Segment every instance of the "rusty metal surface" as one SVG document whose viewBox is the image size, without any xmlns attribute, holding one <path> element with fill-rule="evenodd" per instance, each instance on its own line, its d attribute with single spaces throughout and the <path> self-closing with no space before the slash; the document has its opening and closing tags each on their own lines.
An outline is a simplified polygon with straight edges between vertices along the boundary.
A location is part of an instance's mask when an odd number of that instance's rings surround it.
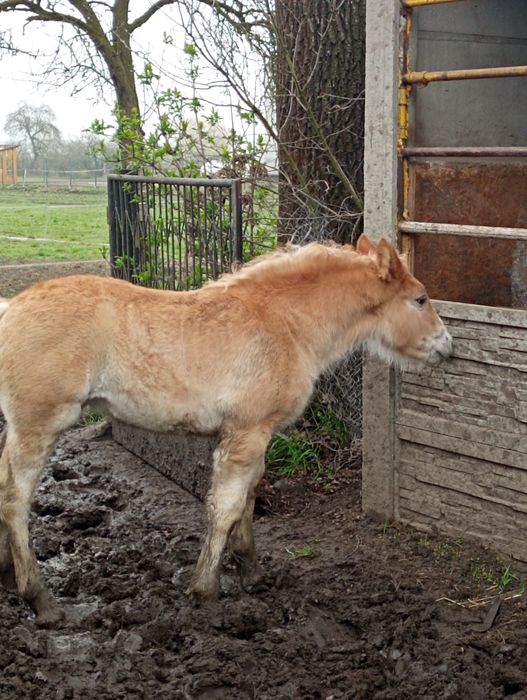
<svg viewBox="0 0 527 700">
<path fill-rule="evenodd" d="M 412 164 L 413 202 L 411 214 L 413 220 L 476 225 L 527 228 L 527 164 L 517 163 L 483 163 L 467 165 L 462 163 L 442 164 L 429 164 L 420 162 Z"/>
<path fill-rule="evenodd" d="M 527 308 L 527 242 L 518 240 L 478 239 L 461 236 L 423 234 L 414 236 L 413 260 L 415 272 L 427 286 L 432 297 L 453 301 L 519 308 Z M 418 162 L 412 164 L 412 218 L 417 221 L 453 224 L 527 228 L 527 163 L 480 163 L 468 165 L 464 163 L 436 164 Z"/>
<path fill-rule="evenodd" d="M 431 297 L 443 300 L 523 309 L 521 297 L 516 299 L 515 285 L 512 275 L 514 257 L 520 253 L 527 257 L 527 243 L 521 244 L 513 240 L 476 239 L 453 236 L 441 236 L 422 234 L 413 237 L 414 241 L 413 257 L 415 274 L 426 286 Z"/>
</svg>

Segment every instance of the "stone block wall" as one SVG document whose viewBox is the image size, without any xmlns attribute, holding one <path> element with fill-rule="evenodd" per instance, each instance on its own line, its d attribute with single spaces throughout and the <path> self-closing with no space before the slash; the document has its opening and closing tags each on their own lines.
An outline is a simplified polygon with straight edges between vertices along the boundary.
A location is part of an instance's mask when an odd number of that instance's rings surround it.
<svg viewBox="0 0 527 700">
<path fill-rule="evenodd" d="M 454 339 L 454 358 L 440 367 L 402 373 L 397 377 L 395 407 L 394 516 L 422 529 L 432 529 L 452 535 L 477 537 L 491 547 L 523 562 L 527 562 L 527 312 L 442 302 L 438 307 Z"/>
</svg>

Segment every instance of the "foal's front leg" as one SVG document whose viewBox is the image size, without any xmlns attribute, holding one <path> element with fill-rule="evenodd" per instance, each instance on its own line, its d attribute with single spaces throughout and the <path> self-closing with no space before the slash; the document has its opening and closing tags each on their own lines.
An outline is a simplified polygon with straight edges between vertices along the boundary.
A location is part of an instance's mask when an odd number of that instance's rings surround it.
<svg viewBox="0 0 527 700">
<path fill-rule="evenodd" d="M 14 588 L 16 585 L 13 560 L 9 543 L 8 531 L 0 516 L 0 581 L 5 588 Z M 0 435 L 0 457 L 4 450 L 7 434 L 7 428 L 5 425 Z M 0 460 L 0 495 L 2 491 L 2 484 L 7 481 L 8 473 L 2 474 L 2 464 Z"/>
<path fill-rule="evenodd" d="M 247 500 L 253 498 L 254 489 L 262 474 L 263 459 L 270 436 L 270 431 L 261 427 L 246 430 L 234 431 L 222 439 L 214 455 L 211 489 L 207 497 L 208 529 L 204 545 L 200 554 L 191 585 L 188 591 L 197 601 L 215 598 L 219 591 L 219 571 L 223 552 L 232 529 L 241 521 L 248 505 L 252 513 L 252 504 Z"/>
</svg>

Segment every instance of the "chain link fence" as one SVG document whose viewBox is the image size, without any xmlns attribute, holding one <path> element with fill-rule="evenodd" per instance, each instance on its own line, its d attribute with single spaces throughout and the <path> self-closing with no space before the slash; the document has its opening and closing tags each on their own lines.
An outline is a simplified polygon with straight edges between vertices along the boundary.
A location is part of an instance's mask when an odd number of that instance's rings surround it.
<svg viewBox="0 0 527 700">
<path fill-rule="evenodd" d="M 17 185 L 24 187 L 38 187 L 62 189 L 80 189 L 85 188 L 104 189 L 106 185 L 107 170 L 102 167 L 98 168 L 77 170 L 70 169 L 34 168 L 35 169 L 24 168 L 18 171 Z"/>
<path fill-rule="evenodd" d="M 360 456 L 362 435 L 362 352 L 358 350 L 346 357 L 331 368 L 318 380 L 313 398 L 312 405 L 318 405 L 329 410 L 345 427 L 349 437 L 349 460 L 354 461 Z M 328 221 L 327 217 L 312 210 L 306 210 L 303 216 L 298 216 L 294 230 L 294 235 L 290 237 L 290 242 L 299 245 L 315 242 L 327 242 L 332 240 L 334 229 Z M 312 420 L 316 420 L 316 410 L 312 414 Z"/>
</svg>

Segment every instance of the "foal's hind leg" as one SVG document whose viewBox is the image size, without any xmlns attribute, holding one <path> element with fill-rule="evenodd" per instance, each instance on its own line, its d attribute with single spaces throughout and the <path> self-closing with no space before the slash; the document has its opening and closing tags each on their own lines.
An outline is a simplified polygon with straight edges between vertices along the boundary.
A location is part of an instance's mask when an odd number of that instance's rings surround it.
<svg viewBox="0 0 527 700">
<path fill-rule="evenodd" d="M 7 433 L 7 425 L 4 425 L 0 434 L 0 455 L 1 455 L 4 449 L 6 443 Z"/>
<path fill-rule="evenodd" d="M 14 567 L 17 588 L 20 595 L 32 608 L 36 614 L 36 622 L 41 625 L 53 625 L 63 617 L 63 613 L 49 592 L 45 583 L 29 540 L 28 524 L 31 501 L 42 470 L 60 432 L 57 428 L 61 422 L 66 428 L 79 417 L 80 409 L 69 407 L 62 414 L 59 419 L 42 427 L 35 427 L 28 433 L 10 431 L 0 461 L 0 517 L 7 530 Z"/>
<path fill-rule="evenodd" d="M 249 490 L 246 505 L 241 519 L 233 527 L 229 540 L 229 550 L 235 561 L 240 579 L 241 585 L 245 590 L 256 584 L 262 579 L 264 572 L 258 561 L 255 546 L 253 528 L 253 519 L 256 487 L 264 472 L 265 466 L 263 456 L 254 475 L 254 484 Z"/>
<path fill-rule="evenodd" d="M 214 459 L 211 488 L 207 498 L 208 522 L 208 532 L 195 571 L 189 593 L 198 600 L 209 599 L 217 596 L 219 589 L 219 570 L 223 551 L 233 527 L 243 518 L 249 499 L 261 475 L 263 459 L 270 436 L 269 430 L 260 427 L 252 429 L 234 432 L 222 440 L 215 453 Z"/>
<path fill-rule="evenodd" d="M 4 587 L 11 588 L 15 586 L 14 568 L 11 550 L 9 545 L 8 532 L 5 525 L 0 518 L 0 581 Z M 5 446 L 7 433 L 7 426 L 4 426 L 0 435 L 0 457 L 3 452 Z M 0 471 L 0 484 L 4 482 Z"/>
</svg>

